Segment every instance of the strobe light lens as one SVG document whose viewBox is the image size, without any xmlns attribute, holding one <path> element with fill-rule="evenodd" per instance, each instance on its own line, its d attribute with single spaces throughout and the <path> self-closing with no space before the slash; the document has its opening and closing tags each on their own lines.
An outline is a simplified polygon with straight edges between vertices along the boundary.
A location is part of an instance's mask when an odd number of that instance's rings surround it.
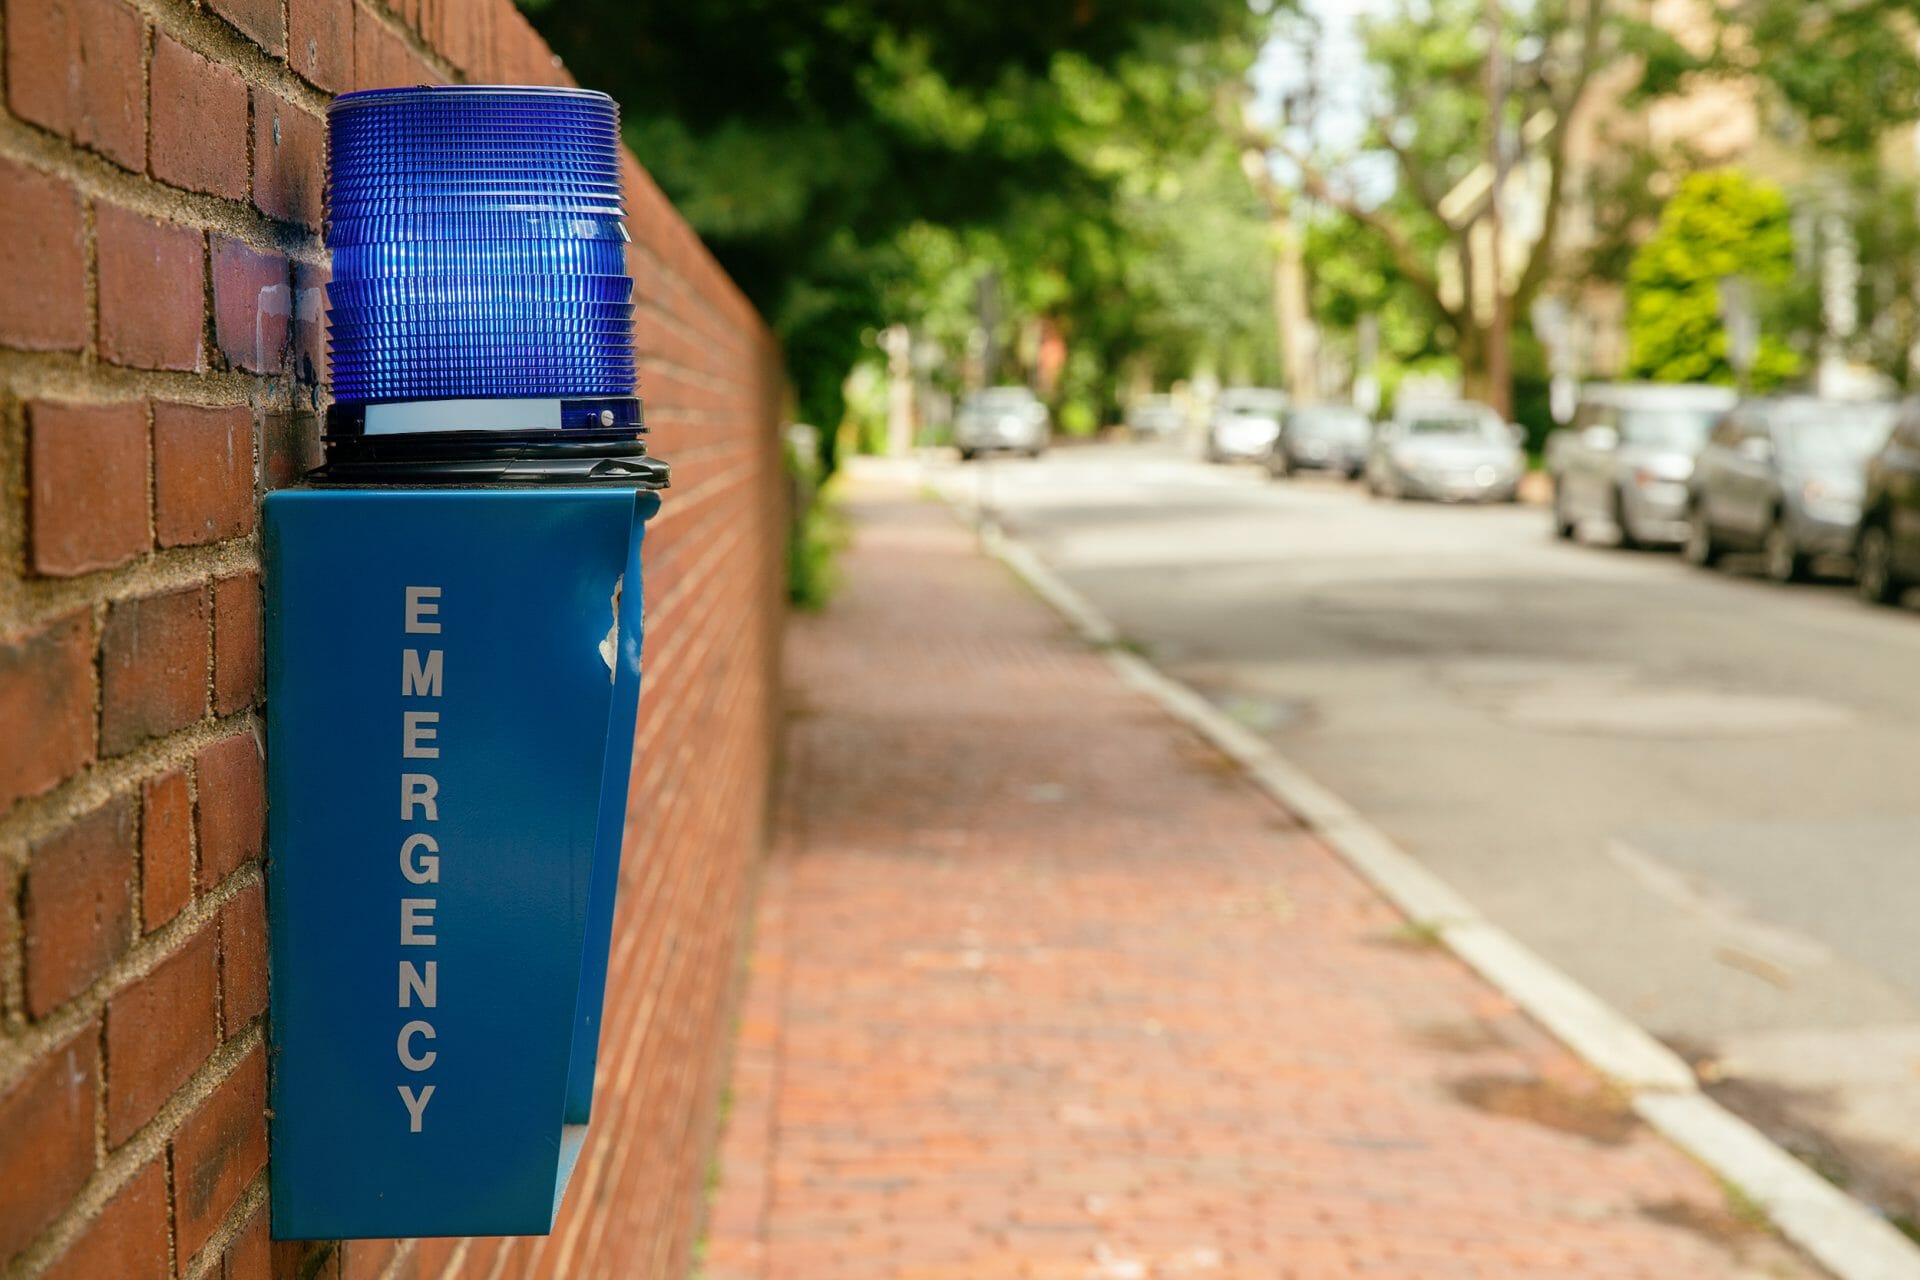
<svg viewBox="0 0 1920 1280">
<path fill-rule="evenodd" d="M 624 263 L 625 226 L 619 179 L 617 107 L 607 95 L 583 90 L 506 86 L 426 86 L 349 93 L 334 99 L 329 111 L 327 244 L 333 257 L 328 303 L 332 391 L 337 406 L 403 401 L 629 396 L 633 393 L 632 284 Z"/>
</svg>

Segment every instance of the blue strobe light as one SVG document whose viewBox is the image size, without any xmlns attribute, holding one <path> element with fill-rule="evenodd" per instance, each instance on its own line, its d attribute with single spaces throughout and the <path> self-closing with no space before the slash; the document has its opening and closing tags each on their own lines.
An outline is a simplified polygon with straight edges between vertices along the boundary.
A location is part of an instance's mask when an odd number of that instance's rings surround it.
<svg viewBox="0 0 1920 1280">
<path fill-rule="evenodd" d="M 329 107 L 327 244 L 334 258 L 328 305 L 333 410 L 327 427 L 330 457 L 382 435 L 496 431 L 506 422 L 534 431 L 566 430 L 570 439 L 607 432 L 633 437 L 639 426 L 632 338 L 632 281 L 626 270 L 617 105 L 594 91 L 520 86 L 420 86 L 341 94 Z M 497 402 L 523 402 L 524 413 Z"/>
</svg>

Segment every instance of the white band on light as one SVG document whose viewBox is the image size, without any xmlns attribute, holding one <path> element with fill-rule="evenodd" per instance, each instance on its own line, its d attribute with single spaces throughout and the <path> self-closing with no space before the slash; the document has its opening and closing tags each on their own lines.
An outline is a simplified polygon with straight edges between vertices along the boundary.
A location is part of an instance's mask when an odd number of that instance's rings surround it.
<svg viewBox="0 0 1920 1280">
<path fill-rule="evenodd" d="M 370 435 L 392 435 L 451 431 L 496 431 L 557 430 L 562 428 L 562 400 L 556 399 L 460 399 L 398 402 L 365 406 L 363 434 Z"/>
</svg>

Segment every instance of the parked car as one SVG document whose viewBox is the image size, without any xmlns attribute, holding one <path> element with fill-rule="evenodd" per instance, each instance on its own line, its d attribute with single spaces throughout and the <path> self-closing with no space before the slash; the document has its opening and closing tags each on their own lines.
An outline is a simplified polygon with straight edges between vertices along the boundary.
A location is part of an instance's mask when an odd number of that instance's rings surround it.
<svg viewBox="0 0 1920 1280">
<path fill-rule="evenodd" d="M 1294 407 L 1282 415 L 1279 435 L 1267 457 L 1269 473 L 1278 476 L 1305 469 L 1330 470 L 1343 473 L 1349 478 L 1357 478 L 1364 469 L 1373 430 L 1372 420 L 1361 410 L 1347 406 L 1328 405 Z"/>
<path fill-rule="evenodd" d="M 1132 435 L 1143 438 L 1177 438 L 1186 426 L 1186 414 L 1172 396 L 1164 395 L 1151 395 L 1136 399 L 1129 404 L 1125 414 L 1125 424 Z"/>
<path fill-rule="evenodd" d="M 1762 550 L 1768 575 L 1781 582 L 1803 577 L 1813 557 L 1850 554 L 1862 509 L 1868 459 L 1887 441 L 1898 410 L 1894 404 L 1826 400 L 1805 396 L 1789 396 L 1744 402 L 1722 417 L 1698 456 L 1689 486 L 1687 558 L 1698 565 L 1712 565 L 1727 550 Z"/>
<path fill-rule="evenodd" d="M 1908 403 L 1885 444 L 1869 460 L 1865 475 L 1861 514 L 1853 545 L 1859 594 L 1873 603 L 1897 603 L 1909 587 L 1920 583 L 1920 402 Z"/>
<path fill-rule="evenodd" d="M 1550 436 L 1546 449 L 1547 467 L 1553 481 L 1553 528 L 1560 538 L 1570 538 L 1586 523 L 1601 518 L 1614 527 L 1622 547 L 1684 544 L 1687 534 L 1687 495 L 1695 458 L 1719 418 L 1734 407 L 1737 397 L 1733 389 L 1703 385 L 1591 384 L 1583 388 L 1571 427 Z"/>
<path fill-rule="evenodd" d="M 1050 440 L 1049 418 L 1046 408 L 1028 388 L 1021 386 L 999 386 L 972 393 L 964 400 L 955 420 L 952 438 L 963 460 L 971 460 L 983 453 L 995 450 L 1021 452 L 1036 458 L 1043 453 Z"/>
<path fill-rule="evenodd" d="M 1260 388 L 1236 388 L 1222 392 L 1216 402 L 1208 426 L 1205 450 L 1207 460 L 1215 462 L 1263 460 L 1271 449 L 1280 431 L 1280 419 L 1289 401 L 1284 391 Z"/>
<path fill-rule="evenodd" d="M 1506 422 L 1489 406 L 1470 401 L 1438 401 L 1399 405 L 1392 420 L 1381 425 L 1374 434 L 1366 465 L 1367 488 L 1374 494 L 1399 498 L 1417 497 L 1445 501 L 1514 501 L 1525 464 L 1519 429 Z"/>
</svg>

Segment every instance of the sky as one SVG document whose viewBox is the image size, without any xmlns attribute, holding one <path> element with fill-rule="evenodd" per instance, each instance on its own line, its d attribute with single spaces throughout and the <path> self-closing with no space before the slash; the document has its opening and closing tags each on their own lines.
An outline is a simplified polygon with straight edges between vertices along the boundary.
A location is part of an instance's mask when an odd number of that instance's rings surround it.
<svg viewBox="0 0 1920 1280">
<path fill-rule="evenodd" d="M 1266 119 L 1274 119 L 1281 97 L 1302 87 L 1309 80 L 1310 64 L 1316 62 L 1321 94 L 1317 107 L 1312 149 L 1326 156 L 1346 156 L 1354 150 L 1367 126 L 1370 73 L 1354 26 L 1356 17 L 1390 11 L 1395 0 L 1302 0 L 1301 7 L 1318 21 L 1322 34 L 1310 58 L 1296 41 L 1278 38 L 1268 42 L 1252 72 L 1256 101 Z M 1372 204 L 1391 192 L 1392 166 L 1364 162 L 1340 167 L 1359 181 L 1358 196 Z M 1276 161 L 1275 172 L 1284 183 L 1295 179 L 1285 161 Z"/>
</svg>

